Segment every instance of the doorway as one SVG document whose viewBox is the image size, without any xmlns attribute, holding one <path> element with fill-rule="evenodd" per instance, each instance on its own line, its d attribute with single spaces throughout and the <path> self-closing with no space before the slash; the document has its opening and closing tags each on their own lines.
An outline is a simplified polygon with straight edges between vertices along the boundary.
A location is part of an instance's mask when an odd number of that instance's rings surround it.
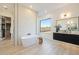
<svg viewBox="0 0 79 59">
<path fill-rule="evenodd" d="M 2 22 L 1 26 L 2 36 L 2 40 L 11 39 L 11 17 L 8 17 L 2 16 L 1 22 Z"/>
</svg>

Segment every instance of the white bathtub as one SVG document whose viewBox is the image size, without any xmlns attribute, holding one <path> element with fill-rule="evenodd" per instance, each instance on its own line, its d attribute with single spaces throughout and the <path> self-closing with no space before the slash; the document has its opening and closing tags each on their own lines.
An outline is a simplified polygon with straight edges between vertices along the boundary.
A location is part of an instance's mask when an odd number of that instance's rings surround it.
<svg viewBox="0 0 79 59">
<path fill-rule="evenodd" d="M 36 43 L 37 41 L 37 35 L 27 35 L 22 37 L 21 36 L 22 44 L 24 47 L 29 47 Z"/>
</svg>

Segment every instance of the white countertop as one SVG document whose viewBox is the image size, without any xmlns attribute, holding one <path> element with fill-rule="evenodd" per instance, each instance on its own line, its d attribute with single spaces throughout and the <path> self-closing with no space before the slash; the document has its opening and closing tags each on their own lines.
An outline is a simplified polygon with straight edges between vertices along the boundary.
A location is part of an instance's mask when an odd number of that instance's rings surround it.
<svg viewBox="0 0 79 59">
<path fill-rule="evenodd" d="M 61 33 L 62 34 L 68 34 L 79 35 L 79 33 L 77 32 L 73 33 L 75 32 L 71 33 Z M 61 32 L 53 32 L 55 33 L 59 33 Z"/>
</svg>

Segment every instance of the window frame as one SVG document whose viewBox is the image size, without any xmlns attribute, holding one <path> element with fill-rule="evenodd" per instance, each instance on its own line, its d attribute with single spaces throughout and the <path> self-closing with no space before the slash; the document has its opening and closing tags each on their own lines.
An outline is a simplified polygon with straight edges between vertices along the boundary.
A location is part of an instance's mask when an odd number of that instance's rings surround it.
<svg viewBox="0 0 79 59">
<path fill-rule="evenodd" d="M 47 31 L 41 31 L 42 26 L 41 28 L 41 22 L 47 20 L 51 20 L 53 18 L 46 18 L 41 20 L 40 21 L 40 32 L 49 32 Z M 52 26 L 52 23 L 51 24 Z M 51 27 L 51 26 L 50 25 L 50 27 Z M 51 32 L 51 29 L 50 30 Z"/>
</svg>

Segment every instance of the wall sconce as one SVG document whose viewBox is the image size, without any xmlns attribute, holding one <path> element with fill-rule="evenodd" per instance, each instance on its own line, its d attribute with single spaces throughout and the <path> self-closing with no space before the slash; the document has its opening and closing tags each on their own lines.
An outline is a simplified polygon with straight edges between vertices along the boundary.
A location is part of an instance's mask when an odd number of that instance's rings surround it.
<svg viewBox="0 0 79 59">
<path fill-rule="evenodd" d="M 74 22 L 72 21 L 68 21 L 67 24 L 72 25 L 73 25 Z"/>
</svg>

